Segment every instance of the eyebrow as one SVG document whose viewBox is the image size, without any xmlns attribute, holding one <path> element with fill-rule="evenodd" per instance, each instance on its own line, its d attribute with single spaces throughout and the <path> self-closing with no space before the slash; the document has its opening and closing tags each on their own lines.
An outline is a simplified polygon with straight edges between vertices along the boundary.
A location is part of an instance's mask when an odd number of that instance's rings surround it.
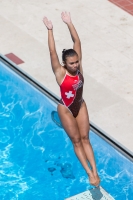
<svg viewBox="0 0 133 200">
<path fill-rule="evenodd" d="M 70 64 L 78 63 L 80 61 L 78 60 L 74 62 L 70 62 Z"/>
</svg>

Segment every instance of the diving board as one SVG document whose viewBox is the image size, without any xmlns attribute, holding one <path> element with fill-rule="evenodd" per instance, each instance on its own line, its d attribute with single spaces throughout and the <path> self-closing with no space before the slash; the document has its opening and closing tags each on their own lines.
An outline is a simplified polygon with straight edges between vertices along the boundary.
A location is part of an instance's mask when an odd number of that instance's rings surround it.
<svg viewBox="0 0 133 200">
<path fill-rule="evenodd" d="M 84 192 L 68 198 L 64 200 L 116 200 L 109 194 L 100 186 L 101 187 L 97 187 L 95 188 Z"/>
</svg>

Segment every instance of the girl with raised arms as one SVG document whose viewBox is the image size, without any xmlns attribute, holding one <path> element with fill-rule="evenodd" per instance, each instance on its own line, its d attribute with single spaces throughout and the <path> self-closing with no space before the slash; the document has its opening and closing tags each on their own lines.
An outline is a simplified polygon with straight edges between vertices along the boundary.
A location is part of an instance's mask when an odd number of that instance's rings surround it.
<svg viewBox="0 0 133 200">
<path fill-rule="evenodd" d="M 84 82 L 82 64 L 82 60 L 81 43 L 79 37 L 73 24 L 71 18 L 70 13 L 66 12 L 62 12 L 61 17 L 63 21 L 67 26 L 70 32 L 71 37 L 73 42 L 73 49 L 62 50 L 62 56 L 63 66 L 60 64 L 56 50 L 54 38 L 53 33 L 53 27 L 52 22 L 45 17 L 44 16 L 43 21 L 48 31 L 48 43 L 51 61 L 52 68 L 55 75 L 56 80 L 60 88 L 61 94 L 61 99 L 58 105 L 58 113 L 62 124 L 64 129 L 68 135 L 71 140 L 76 154 L 78 158 L 89 177 L 90 184 L 95 185 L 93 186 L 98 186 L 100 182 L 100 179 L 98 175 L 92 147 L 90 143 L 89 136 L 90 125 L 89 124 L 89 118 L 87 109 L 86 104 L 82 97 L 83 87 Z M 87 165 L 89 161 L 91 168 Z"/>
</svg>

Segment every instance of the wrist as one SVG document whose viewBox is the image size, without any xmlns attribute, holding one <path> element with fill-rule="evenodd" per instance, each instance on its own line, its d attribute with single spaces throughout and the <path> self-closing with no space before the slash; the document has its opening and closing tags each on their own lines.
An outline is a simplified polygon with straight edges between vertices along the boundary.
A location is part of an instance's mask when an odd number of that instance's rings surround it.
<svg viewBox="0 0 133 200">
<path fill-rule="evenodd" d="M 73 25 L 72 22 L 73 21 L 71 21 L 66 24 L 69 26 Z"/>
<path fill-rule="evenodd" d="M 53 29 L 54 28 L 50 29 L 46 28 L 49 30 L 47 31 L 52 31 Z"/>
</svg>

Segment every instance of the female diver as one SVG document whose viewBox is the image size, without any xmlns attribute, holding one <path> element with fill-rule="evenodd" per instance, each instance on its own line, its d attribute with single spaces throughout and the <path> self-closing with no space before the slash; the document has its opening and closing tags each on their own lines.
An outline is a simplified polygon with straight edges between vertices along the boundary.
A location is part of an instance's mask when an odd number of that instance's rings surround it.
<svg viewBox="0 0 133 200">
<path fill-rule="evenodd" d="M 93 186 L 98 186 L 100 182 L 100 179 L 97 173 L 97 171 L 93 152 L 92 147 L 89 140 L 89 132 L 90 128 L 89 123 L 89 118 L 87 109 L 86 104 L 82 97 L 83 85 L 84 82 L 82 64 L 81 59 L 82 61 L 81 43 L 79 37 L 73 24 L 71 20 L 70 13 L 66 12 L 62 12 L 61 17 L 63 21 L 67 26 L 70 32 L 71 37 L 73 42 L 73 49 L 63 50 L 62 55 L 63 66 L 60 64 L 56 50 L 54 38 L 53 33 L 53 27 L 52 22 L 45 17 L 42 19 L 45 25 L 48 30 L 48 43 L 51 61 L 52 67 L 54 73 L 61 92 L 61 99 L 58 105 L 58 113 L 62 124 L 64 129 L 73 143 L 74 150 L 78 158 L 85 170 L 89 177 L 90 184 L 95 185 Z M 88 165 L 88 160 L 91 167 L 90 169 Z"/>
</svg>

